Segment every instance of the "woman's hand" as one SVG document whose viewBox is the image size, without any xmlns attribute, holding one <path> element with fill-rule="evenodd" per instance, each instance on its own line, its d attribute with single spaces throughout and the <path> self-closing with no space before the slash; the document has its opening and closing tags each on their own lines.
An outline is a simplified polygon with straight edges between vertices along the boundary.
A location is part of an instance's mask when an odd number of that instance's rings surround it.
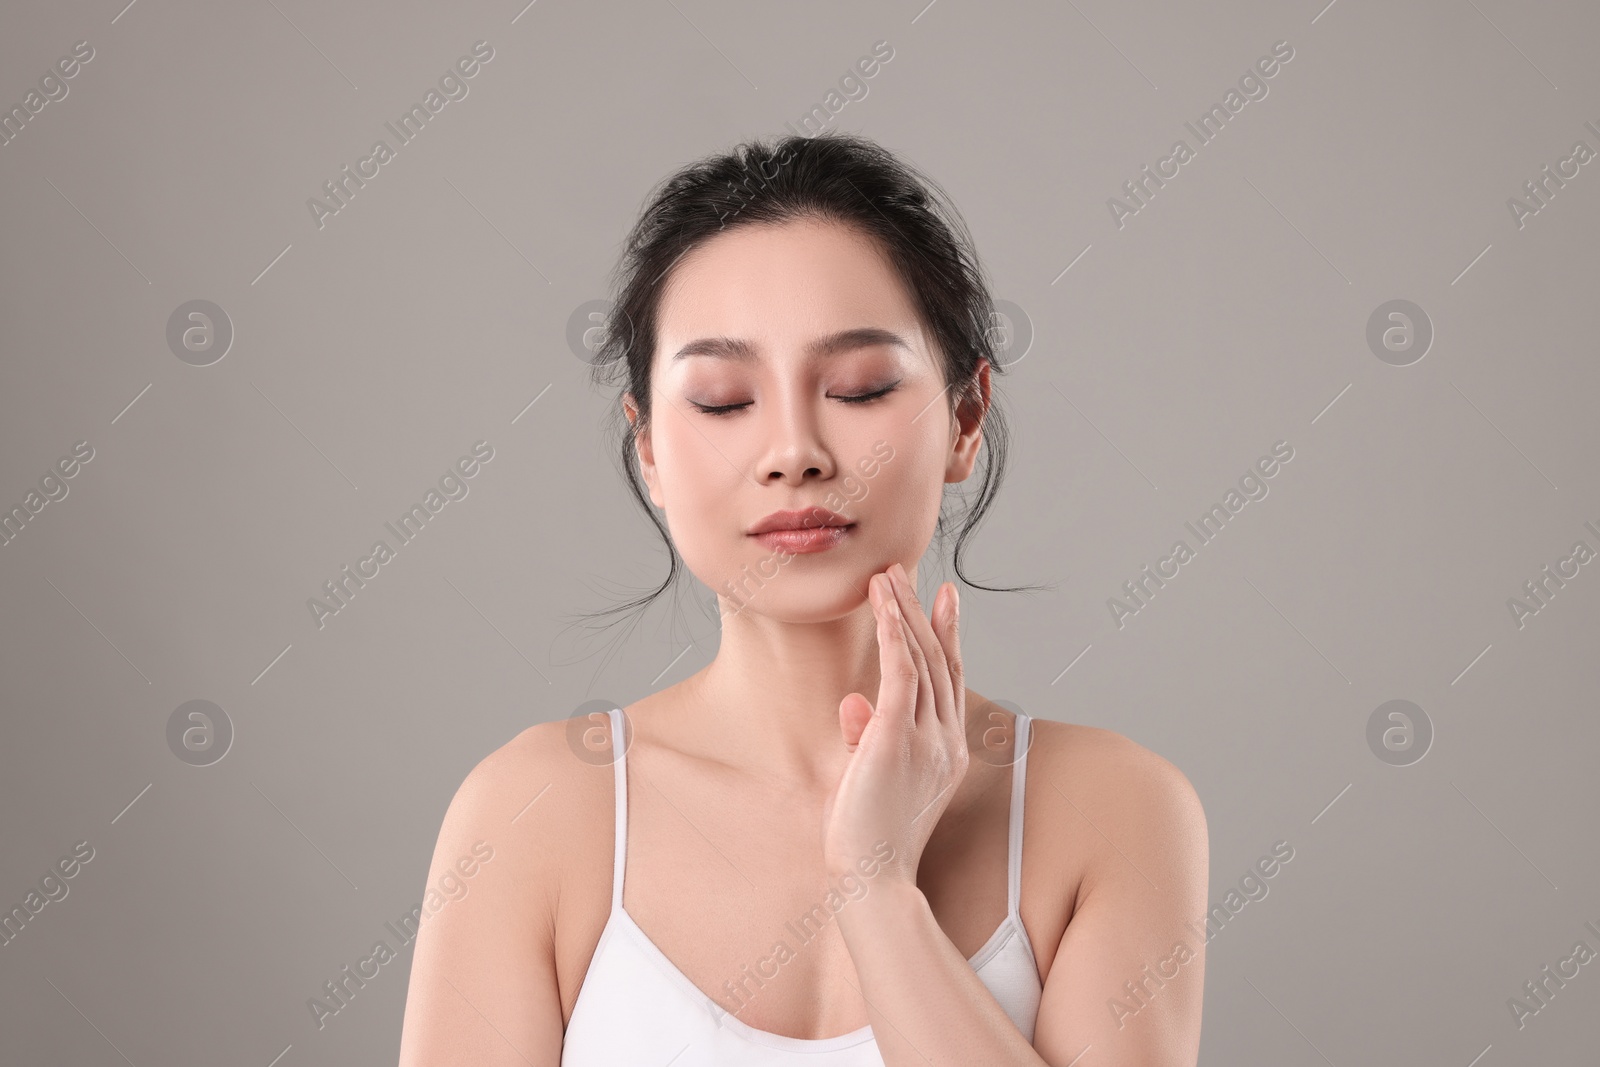
<svg viewBox="0 0 1600 1067">
<path fill-rule="evenodd" d="M 932 622 L 925 615 L 903 567 L 897 563 L 869 580 L 869 597 L 875 610 L 881 679 L 876 705 L 857 692 L 843 698 L 838 709 L 844 741 L 854 752 L 823 812 L 823 851 L 828 877 L 864 873 L 861 861 L 882 862 L 881 874 L 914 885 L 923 849 L 966 772 L 968 762 L 963 679 L 957 631 L 958 606 L 955 585 L 945 582 L 936 596 Z"/>
</svg>

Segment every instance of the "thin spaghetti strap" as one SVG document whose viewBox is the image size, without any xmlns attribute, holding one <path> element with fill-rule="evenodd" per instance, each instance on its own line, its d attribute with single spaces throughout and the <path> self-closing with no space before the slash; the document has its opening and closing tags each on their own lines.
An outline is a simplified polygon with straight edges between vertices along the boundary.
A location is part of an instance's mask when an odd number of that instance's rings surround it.
<svg viewBox="0 0 1600 1067">
<path fill-rule="evenodd" d="M 607 713 L 610 719 L 615 785 L 615 816 L 612 909 L 617 912 L 621 909 L 623 893 L 623 879 L 625 871 L 627 824 L 627 780 L 625 760 L 625 745 L 626 741 L 621 709 L 613 709 Z"/>
<path fill-rule="evenodd" d="M 1015 740 L 1015 752 L 1009 818 L 1008 857 L 1008 913 L 1019 917 L 1027 754 L 1031 746 L 1031 717 L 1019 711 L 1016 715 Z"/>
</svg>

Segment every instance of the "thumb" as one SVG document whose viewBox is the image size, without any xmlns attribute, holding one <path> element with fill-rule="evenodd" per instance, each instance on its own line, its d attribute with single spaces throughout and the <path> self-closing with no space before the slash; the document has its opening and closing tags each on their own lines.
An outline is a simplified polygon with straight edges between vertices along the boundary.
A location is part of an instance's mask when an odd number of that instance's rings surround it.
<svg viewBox="0 0 1600 1067">
<path fill-rule="evenodd" d="M 871 703 L 859 693 L 851 693 L 842 700 L 839 708 L 841 731 L 846 745 L 854 750 L 874 712 Z"/>
</svg>

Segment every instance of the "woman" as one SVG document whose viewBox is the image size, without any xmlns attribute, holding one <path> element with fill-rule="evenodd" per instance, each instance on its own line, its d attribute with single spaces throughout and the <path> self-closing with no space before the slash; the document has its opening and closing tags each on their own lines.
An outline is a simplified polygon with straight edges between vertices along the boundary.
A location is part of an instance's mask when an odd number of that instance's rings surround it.
<svg viewBox="0 0 1600 1067">
<path fill-rule="evenodd" d="M 1164 759 L 1111 731 L 1012 714 L 964 685 L 954 584 L 941 584 L 929 614 L 916 596 L 917 566 L 942 522 L 943 486 L 968 479 L 988 433 L 991 459 L 963 540 L 992 498 L 1005 437 L 992 402 L 992 303 L 958 214 L 927 179 L 862 137 L 827 135 L 748 145 L 686 168 L 659 188 L 628 241 L 621 289 L 597 363 L 624 376 L 624 471 L 690 572 L 716 593 L 723 621 L 717 656 L 694 676 L 585 724 L 551 722 L 526 729 L 469 773 L 442 822 L 429 885 L 478 848 L 494 852 L 469 881 L 469 895 L 426 919 L 417 938 L 401 1048 L 401 1067 L 448 1064 L 679 1067 L 702 1064 L 1191 1066 L 1197 1060 L 1202 996 L 1207 837 L 1203 811 L 1187 779 Z"/>
</svg>

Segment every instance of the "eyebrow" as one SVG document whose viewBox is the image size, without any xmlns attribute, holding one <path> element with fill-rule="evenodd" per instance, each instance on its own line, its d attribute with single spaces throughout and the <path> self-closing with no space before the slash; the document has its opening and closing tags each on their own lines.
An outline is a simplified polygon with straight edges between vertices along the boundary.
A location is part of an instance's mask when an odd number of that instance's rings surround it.
<svg viewBox="0 0 1600 1067">
<path fill-rule="evenodd" d="M 896 332 L 876 327 L 860 327 L 837 332 L 812 341 L 806 348 L 806 358 L 813 359 L 861 348 L 881 345 L 901 348 L 909 353 L 913 351 L 909 343 Z M 672 358 L 673 362 L 695 356 L 701 356 L 738 362 L 754 362 L 759 358 L 753 345 L 743 339 L 716 337 L 698 339 L 683 346 Z"/>
</svg>

